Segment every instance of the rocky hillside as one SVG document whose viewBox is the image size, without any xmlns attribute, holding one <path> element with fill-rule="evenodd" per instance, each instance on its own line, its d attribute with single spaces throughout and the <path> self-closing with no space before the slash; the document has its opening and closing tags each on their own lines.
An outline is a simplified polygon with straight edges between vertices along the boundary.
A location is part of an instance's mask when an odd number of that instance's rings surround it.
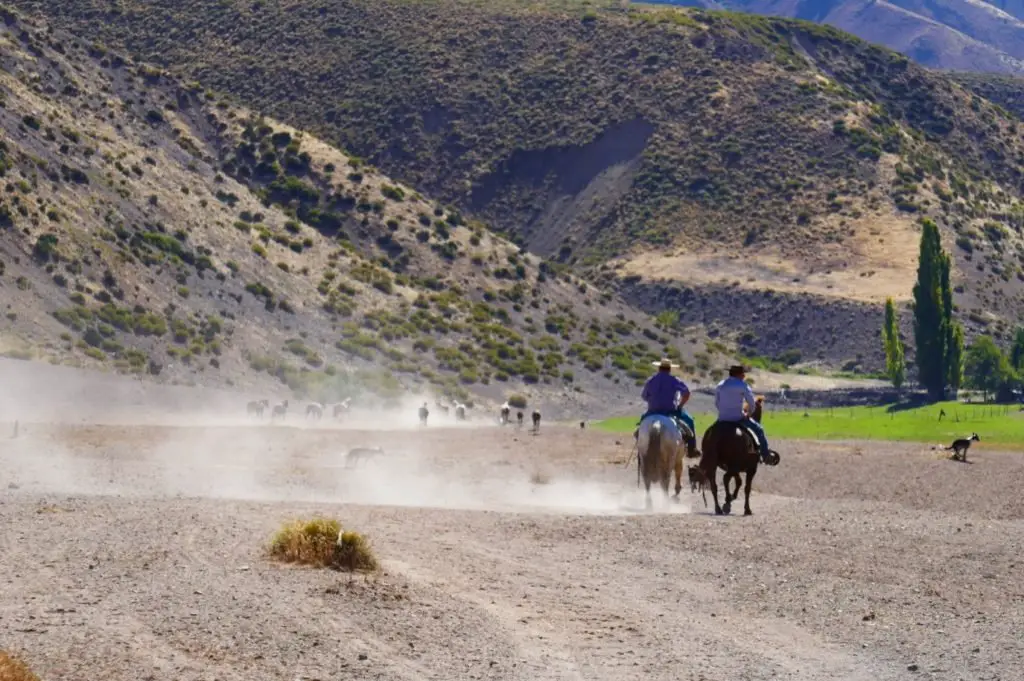
<svg viewBox="0 0 1024 681">
<path fill-rule="evenodd" d="M 453 399 L 501 399 L 515 391 L 567 407 L 635 395 L 636 381 L 651 372 L 650 361 L 666 352 L 680 358 L 694 377 L 723 365 L 725 349 L 696 330 L 664 330 L 614 297 L 496 236 L 454 208 L 431 201 L 360 160 L 286 124 L 251 114 L 195 84 L 184 84 L 160 70 L 5 12 L 0 32 L 0 282 L 4 304 L 0 336 L 3 354 L 216 386 L 232 385 L 249 391 L 330 400 L 365 391 L 392 398 L 419 387 Z"/>
<path fill-rule="evenodd" d="M 402 181 L 490 225 L 552 263 L 569 265 L 603 286 L 615 286 L 650 312 L 674 309 L 685 323 L 704 324 L 753 353 L 875 369 L 880 363 L 881 301 L 888 295 L 907 302 L 914 278 L 920 217 L 938 220 L 956 263 L 957 301 L 969 335 L 983 330 L 1000 335 L 1024 312 L 1024 258 L 1020 120 L 950 79 L 832 28 L 803 22 L 715 12 L 641 8 L 584 9 L 571 3 L 537 5 L 509 0 L 480 3 L 457 0 L 311 0 L 301 3 L 219 0 L 126 0 L 115 7 L 99 0 L 19 0 L 17 4 L 108 45 L 118 45 L 354 152 Z"/>
<path fill-rule="evenodd" d="M 960 73 L 952 75 L 960 84 L 974 92 L 978 95 L 1004 108 L 1024 121 L 1024 76 L 1015 77 L 996 74 L 968 73 Z"/>
<path fill-rule="evenodd" d="M 1016 0 L 887 0 L 883 2 L 872 0 L 654 0 L 659 4 L 667 4 L 739 11 L 807 20 L 827 24 L 902 53 L 924 65 L 934 68 L 1024 75 L 1024 4 Z"/>
</svg>

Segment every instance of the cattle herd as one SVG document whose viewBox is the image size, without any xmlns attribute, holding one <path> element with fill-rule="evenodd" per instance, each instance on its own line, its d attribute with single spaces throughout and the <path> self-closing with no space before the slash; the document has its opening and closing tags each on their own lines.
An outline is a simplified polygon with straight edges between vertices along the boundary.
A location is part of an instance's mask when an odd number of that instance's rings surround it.
<svg viewBox="0 0 1024 681">
<path fill-rule="evenodd" d="M 348 397 L 341 402 L 329 404 L 310 402 L 305 409 L 305 419 L 317 421 L 322 419 L 325 413 L 331 414 L 335 420 L 343 420 L 350 411 L 352 398 Z M 248 416 L 262 419 L 269 409 L 271 422 L 287 419 L 289 404 L 288 400 L 273 404 L 267 399 L 249 401 L 246 408 Z M 453 399 L 450 405 L 437 400 L 434 406 L 445 416 L 454 415 L 456 421 L 466 421 L 469 406 Z M 498 420 L 499 425 L 507 425 L 511 423 L 511 406 L 506 402 L 500 409 Z M 422 427 L 427 425 L 430 412 L 427 402 L 423 402 L 418 411 L 419 422 Z M 539 432 L 541 417 L 540 410 L 534 409 L 531 414 L 532 432 Z M 520 409 L 516 414 L 518 426 L 522 428 L 524 421 L 524 413 Z M 581 421 L 580 428 L 585 426 Z"/>
<path fill-rule="evenodd" d="M 270 410 L 271 421 L 286 420 L 289 408 L 289 400 L 285 400 L 272 406 L 268 399 L 248 401 L 246 409 L 248 416 L 262 418 L 267 410 Z M 320 403 L 312 402 L 307 405 L 305 411 L 305 419 L 321 420 L 325 412 L 331 413 L 335 419 L 341 419 L 350 411 L 351 398 L 347 398 L 341 402 L 327 405 Z"/>
</svg>

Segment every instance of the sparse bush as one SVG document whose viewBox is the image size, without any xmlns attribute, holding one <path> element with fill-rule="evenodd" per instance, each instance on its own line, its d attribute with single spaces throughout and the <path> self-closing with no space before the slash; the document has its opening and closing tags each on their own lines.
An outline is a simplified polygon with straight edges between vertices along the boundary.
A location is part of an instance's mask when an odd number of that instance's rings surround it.
<svg viewBox="0 0 1024 681">
<path fill-rule="evenodd" d="M 523 409 L 527 407 L 527 400 L 525 396 L 518 394 L 513 394 L 508 397 L 507 401 L 510 406 L 519 409 Z"/>
<path fill-rule="evenodd" d="M 355 531 L 342 531 L 341 523 L 334 519 L 315 518 L 307 521 L 294 521 L 278 531 L 272 540 L 269 551 L 271 557 L 284 562 L 354 571 L 375 571 L 380 566 L 365 537 Z"/>
<path fill-rule="evenodd" d="M 402 202 L 405 197 L 404 191 L 399 187 L 384 185 L 381 189 L 381 194 L 387 198 L 396 202 Z"/>
<path fill-rule="evenodd" d="M 52 234 L 42 234 L 37 240 L 33 248 L 33 255 L 37 261 L 44 263 L 47 262 L 52 258 L 56 259 L 58 239 L 56 235 Z"/>
</svg>

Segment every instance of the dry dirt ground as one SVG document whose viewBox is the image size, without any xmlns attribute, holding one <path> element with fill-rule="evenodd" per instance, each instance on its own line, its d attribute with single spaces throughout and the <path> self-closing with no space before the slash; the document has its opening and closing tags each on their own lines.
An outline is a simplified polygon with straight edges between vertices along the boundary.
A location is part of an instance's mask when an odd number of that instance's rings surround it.
<svg viewBox="0 0 1024 681">
<path fill-rule="evenodd" d="M 212 419 L 203 426 L 21 423 L 17 439 L 6 422 L 0 429 L 0 647 L 21 655 L 45 680 L 472 679 L 743 679 L 1020 679 L 1023 662 L 1024 588 L 1022 564 L 1024 459 L 1014 454 L 972 449 L 971 464 L 956 464 L 921 446 L 777 442 L 783 463 L 757 475 L 751 518 L 710 516 L 696 493 L 645 514 L 624 437 L 548 424 L 536 436 L 512 426 L 364 429 L 308 425 L 298 418 L 283 426 Z M 262 553 L 274 530 L 290 518 L 326 514 L 368 534 L 385 569 L 373 578 L 271 564 Z M 378 446 L 385 454 L 347 469 L 344 455 L 351 446 Z"/>
</svg>

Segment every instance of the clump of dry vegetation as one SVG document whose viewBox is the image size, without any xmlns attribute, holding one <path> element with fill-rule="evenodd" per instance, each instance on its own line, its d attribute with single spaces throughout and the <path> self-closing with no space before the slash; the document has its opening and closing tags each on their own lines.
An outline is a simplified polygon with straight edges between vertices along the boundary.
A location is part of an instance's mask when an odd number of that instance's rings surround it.
<svg viewBox="0 0 1024 681">
<path fill-rule="evenodd" d="M 340 521 L 324 518 L 316 518 L 308 520 L 296 520 L 286 525 L 276 533 L 270 544 L 269 555 L 276 560 L 321 568 L 326 567 L 349 571 L 376 571 L 380 566 L 365 536 L 353 530 L 343 531 Z"/>
<path fill-rule="evenodd" d="M 365 536 L 353 531 L 343 531 L 338 539 L 333 556 L 334 566 L 347 571 L 376 571 L 379 567 L 379 563 L 371 549 Z"/>
<path fill-rule="evenodd" d="M 4 651 L 0 651 L 0 681 L 40 681 L 39 677 L 23 662 L 15 656 Z"/>
</svg>

